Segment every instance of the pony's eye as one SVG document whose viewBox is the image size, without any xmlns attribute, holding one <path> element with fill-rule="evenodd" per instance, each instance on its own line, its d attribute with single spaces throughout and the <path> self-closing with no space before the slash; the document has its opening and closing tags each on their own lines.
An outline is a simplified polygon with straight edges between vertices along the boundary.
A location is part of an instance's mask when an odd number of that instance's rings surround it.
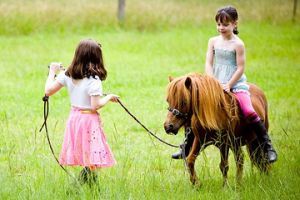
<svg viewBox="0 0 300 200">
<path fill-rule="evenodd" d="M 173 112 L 174 115 L 177 116 L 180 114 L 178 110 L 174 109 Z"/>
</svg>

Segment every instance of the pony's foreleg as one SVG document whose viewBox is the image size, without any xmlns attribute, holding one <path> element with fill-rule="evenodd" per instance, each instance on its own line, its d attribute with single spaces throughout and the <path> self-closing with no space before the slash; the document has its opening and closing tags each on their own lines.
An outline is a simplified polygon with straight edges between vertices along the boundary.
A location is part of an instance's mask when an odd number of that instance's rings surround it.
<svg viewBox="0 0 300 200">
<path fill-rule="evenodd" d="M 193 183 L 191 184 L 196 184 L 198 185 L 199 183 L 195 170 L 194 166 L 195 162 L 196 159 L 200 150 L 200 145 L 199 138 L 197 137 L 195 137 L 193 143 L 191 151 L 190 150 L 189 154 L 186 159 L 187 162 L 187 166 L 190 173 L 190 181 Z"/>
<path fill-rule="evenodd" d="M 229 169 L 228 160 L 229 149 L 229 145 L 227 143 L 223 143 L 219 148 L 220 149 L 221 161 L 219 166 L 223 176 L 223 186 L 229 185 L 228 184 L 227 173 Z"/>
<path fill-rule="evenodd" d="M 237 169 L 236 174 L 236 180 L 238 184 L 240 184 L 242 180 L 243 173 L 244 157 L 244 156 L 241 146 L 239 146 L 234 148 L 234 153 L 236 164 Z"/>
</svg>

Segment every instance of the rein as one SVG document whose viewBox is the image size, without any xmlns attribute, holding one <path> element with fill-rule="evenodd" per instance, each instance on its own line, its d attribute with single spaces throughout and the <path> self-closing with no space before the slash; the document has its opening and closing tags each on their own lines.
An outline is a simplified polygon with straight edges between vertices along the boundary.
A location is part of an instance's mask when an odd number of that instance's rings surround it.
<svg viewBox="0 0 300 200">
<path fill-rule="evenodd" d="M 145 129 L 147 133 L 154 137 L 161 142 L 167 145 L 175 148 L 179 148 L 182 149 L 182 159 L 183 157 L 185 167 L 187 167 L 186 153 L 185 150 L 186 143 L 184 143 L 180 145 L 174 145 L 167 142 L 163 140 L 154 134 L 144 125 L 132 114 L 120 100 L 121 99 L 117 99 L 118 102 L 123 109 L 139 124 Z M 179 115 L 184 118 L 188 117 L 184 114 L 182 116 L 182 113 L 174 108 L 173 111 L 170 111 L 174 114 L 177 111 L 178 111 Z M 190 134 L 191 132 L 191 128 L 188 128 L 186 131 L 186 135 Z M 174 113 L 174 110 L 176 110 L 176 111 Z"/>
<path fill-rule="evenodd" d="M 45 95 L 42 99 L 44 102 L 44 121 L 39 131 L 40 132 L 45 128 L 46 135 L 49 146 L 52 154 L 58 164 L 68 175 L 74 179 L 75 179 L 59 162 L 59 161 L 54 152 L 54 150 L 49 136 L 47 124 L 47 120 L 49 112 L 49 97 Z"/>
<path fill-rule="evenodd" d="M 144 128 L 147 132 L 148 133 L 152 136 L 154 137 L 161 142 L 169 146 L 176 148 L 180 148 L 180 146 L 178 145 L 174 145 L 167 142 L 163 140 L 154 134 L 143 124 L 128 110 L 120 100 L 121 99 L 117 99 L 118 102 L 125 111 L 139 124 Z"/>
</svg>

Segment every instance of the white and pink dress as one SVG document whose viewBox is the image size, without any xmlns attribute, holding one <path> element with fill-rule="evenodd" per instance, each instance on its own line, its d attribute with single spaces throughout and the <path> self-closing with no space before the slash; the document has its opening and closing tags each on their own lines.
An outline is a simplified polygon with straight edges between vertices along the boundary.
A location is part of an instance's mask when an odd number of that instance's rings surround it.
<svg viewBox="0 0 300 200">
<path fill-rule="evenodd" d="M 75 84 L 70 77 L 66 76 L 64 71 L 57 76 L 56 80 L 61 84 L 67 88 L 70 96 L 71 104 L 71 109 L 69 117 L 67 121 L 62 149 L 60 154 L 59 161 L 61 165 L 74 166 L 94 167 L 99 168 L 112 166 L 116 164 L 113 154 L 107 142 L 103 129 L 100 116 L 97 112 L 89 112 L 91 109 L 91 96 L 96 95 L 102 96 L 102 83 L 98 76 L 94 77 L 84 78 Z"/>
</svg>

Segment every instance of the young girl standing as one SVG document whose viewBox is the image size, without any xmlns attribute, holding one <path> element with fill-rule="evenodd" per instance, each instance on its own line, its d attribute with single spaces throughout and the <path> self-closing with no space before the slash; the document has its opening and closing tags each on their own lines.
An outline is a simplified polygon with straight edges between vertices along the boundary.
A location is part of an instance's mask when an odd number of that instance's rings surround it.
<svg viewBox="0 0 300 200">
<path fill-rule="evenodd" d="M 205 70 L 206 74 L 213 76 L 219 80 L 226 92 L 232 91 L 235 95 L 237 99 L 243 115 L 248 122 L 250 123 L 257 134 L 258 139 L 263 148 L 266 158 L 269 163 L 274 163 L 277 159 L 277 154 L 272 145 L 263 122 L 253 108 L 250 97 L 249 88 L 244 72 L 245 66 L 245 47 L 243 41 L 236 35 L 238 34 L 237 27 L 238 15 L 237 11 L 234 7 L 228 6 L 218 10 L 215 19 L 217 26 L 217 30 L 220 35 L 209 39 L 206 60 Z"/>
<path fill-rule="evenodd" d="M 81 171 L 79 179 L 83 183 L 90 181 L 96 181 L 95 169 L 103 167 L 108 167 L 113 166 L 116 162 L 112 153 L 106 141 L 99 115 L 97 110 L 104 106 L 110 101 L 117 102 L 118 96 L 113 94 L 103 96 L 101 82 L 106 79 L 107 73 L 103 62 L 101 46 L 96 41 L 89 39 L 81 41 L 77 47 L 73 60 L 71 64 L 66 71 L 61 71 L 55 79 L 55 75 L 60 71 L 60 63 L 51 63 L 48 77 L 45 86 L 45 94 L 50 97 L 64 86 L 68 89 L 71 103 L 71 109 L 65 130 L 65 134 L 59 161 L 61 165 L 70 166 L 82 166 L 85 168 Z"/>
</svg>

